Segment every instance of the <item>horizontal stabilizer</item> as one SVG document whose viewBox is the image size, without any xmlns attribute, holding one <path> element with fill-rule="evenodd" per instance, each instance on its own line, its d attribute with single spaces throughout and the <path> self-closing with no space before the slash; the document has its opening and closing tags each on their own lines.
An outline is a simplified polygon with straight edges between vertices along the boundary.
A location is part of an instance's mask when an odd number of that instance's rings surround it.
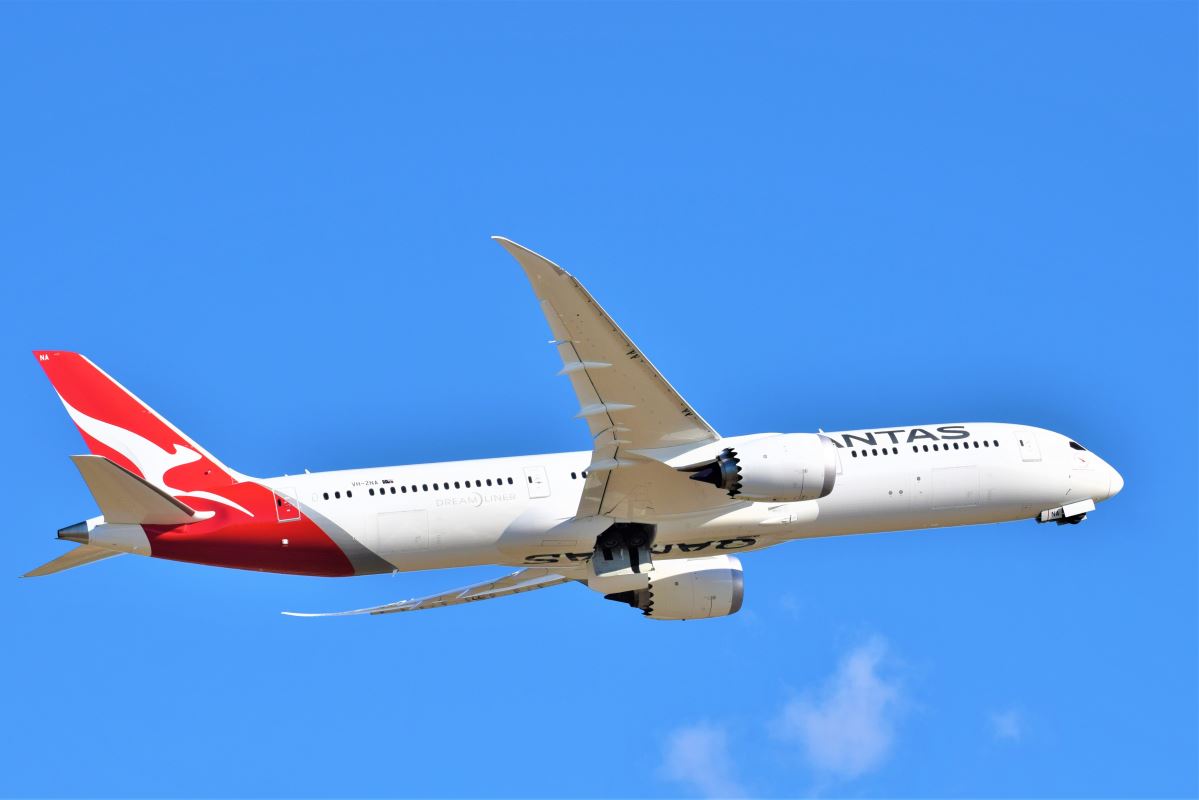
<svg viewBox="0 0 1199 800">
<path fill-rule="evenodd" d="M 88 564 L 122 554 L 121 552 L 91 545 L 81 545 L 59 557 L 27 573 L 21 577 L 37 577 L 52 574 Z"/>
<path fill-rule="evenodd" d="M 71 457 L 81 474 L 108 524 L 123 524 L 181 525 L 209 518 L 214 512 L 198 512 L 160 489 L 105 457 L 96 455 L 76 455 Z"/>
</svg>

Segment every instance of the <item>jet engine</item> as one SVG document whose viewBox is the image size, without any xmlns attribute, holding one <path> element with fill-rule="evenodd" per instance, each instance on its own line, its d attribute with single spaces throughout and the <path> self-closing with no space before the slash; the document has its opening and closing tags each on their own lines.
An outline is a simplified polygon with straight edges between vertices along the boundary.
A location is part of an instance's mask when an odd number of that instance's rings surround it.
<svg viewBox="0 0 1199 800">
<path fill-rule="evenodd" d="M 713 462 L 686 469 L 691 479 L 712 484 L 735 499 L 763 502 L 792 502 L 822 498 L 832 492 L 837 472 L 836 445 L 827 437 L 820 434 L 797 433 L 767 436 L 724 449 Z"/>
<path fill-rule="evenodd" d="M 649 583 L 647 588 L 605 595 L 606 599 L 622 602 L 643 611 L 644 616 L 655 619 L 683 620 L 708 618 L 730 615 L 740 610 L 743 599 L 743 570 L 738 558 L 725 555 L 684 559 L 655 561 L 653 571 L 649 573 Z"/>
</svg>

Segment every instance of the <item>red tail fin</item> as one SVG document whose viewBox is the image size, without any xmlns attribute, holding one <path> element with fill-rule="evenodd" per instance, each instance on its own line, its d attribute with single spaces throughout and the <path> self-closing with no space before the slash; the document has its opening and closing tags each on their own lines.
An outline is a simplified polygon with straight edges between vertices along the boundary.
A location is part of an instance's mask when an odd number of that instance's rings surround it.
<svg viewBox="0 0 1199 800">
<path fill-rule="evenodd" d="M 236 483 L 240 477 L 79 353 L 53 351 L 33 351 L 82 435 L 91 453 L 104 456 L 152 483 L 177 493 L 207 489 Z"/>
</svg>

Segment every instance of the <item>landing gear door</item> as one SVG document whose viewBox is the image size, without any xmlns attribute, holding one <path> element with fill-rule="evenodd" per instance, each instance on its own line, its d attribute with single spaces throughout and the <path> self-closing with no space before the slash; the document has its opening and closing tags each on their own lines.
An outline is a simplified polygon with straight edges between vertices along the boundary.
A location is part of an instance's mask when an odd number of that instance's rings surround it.
<svg viewBox="0 0 1199 800">
<path fill-rule="evenodd" d="M 1016 437 L 1023 462 L 1041 461 L 1041 455 L 1038 443 L 1034 433 L 1031 429 L 1023 428 L 1016 428 Z"/>
<path fill-rule="evenodd" d="M 545 468 L 543 467 L 530 467 L 524 469 L 525 477 L 530 499 L 544 498 L 550 496 L 550 490 Z"/>
</svg>

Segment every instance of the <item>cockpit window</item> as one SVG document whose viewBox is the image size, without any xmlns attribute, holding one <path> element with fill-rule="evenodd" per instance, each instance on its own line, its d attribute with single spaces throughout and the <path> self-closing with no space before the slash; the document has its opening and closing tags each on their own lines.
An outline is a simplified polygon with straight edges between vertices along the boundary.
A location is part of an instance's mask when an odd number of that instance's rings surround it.
<svg viewBox="0 0 1199 800">
<path fill-rule="evenodd" d="M 1086 451 L 1086 448 L 1078 443 L 1073 441 L 1069 441 L 1069 446 L 1073 449 L 1080 451 Z"/>
</svg>

